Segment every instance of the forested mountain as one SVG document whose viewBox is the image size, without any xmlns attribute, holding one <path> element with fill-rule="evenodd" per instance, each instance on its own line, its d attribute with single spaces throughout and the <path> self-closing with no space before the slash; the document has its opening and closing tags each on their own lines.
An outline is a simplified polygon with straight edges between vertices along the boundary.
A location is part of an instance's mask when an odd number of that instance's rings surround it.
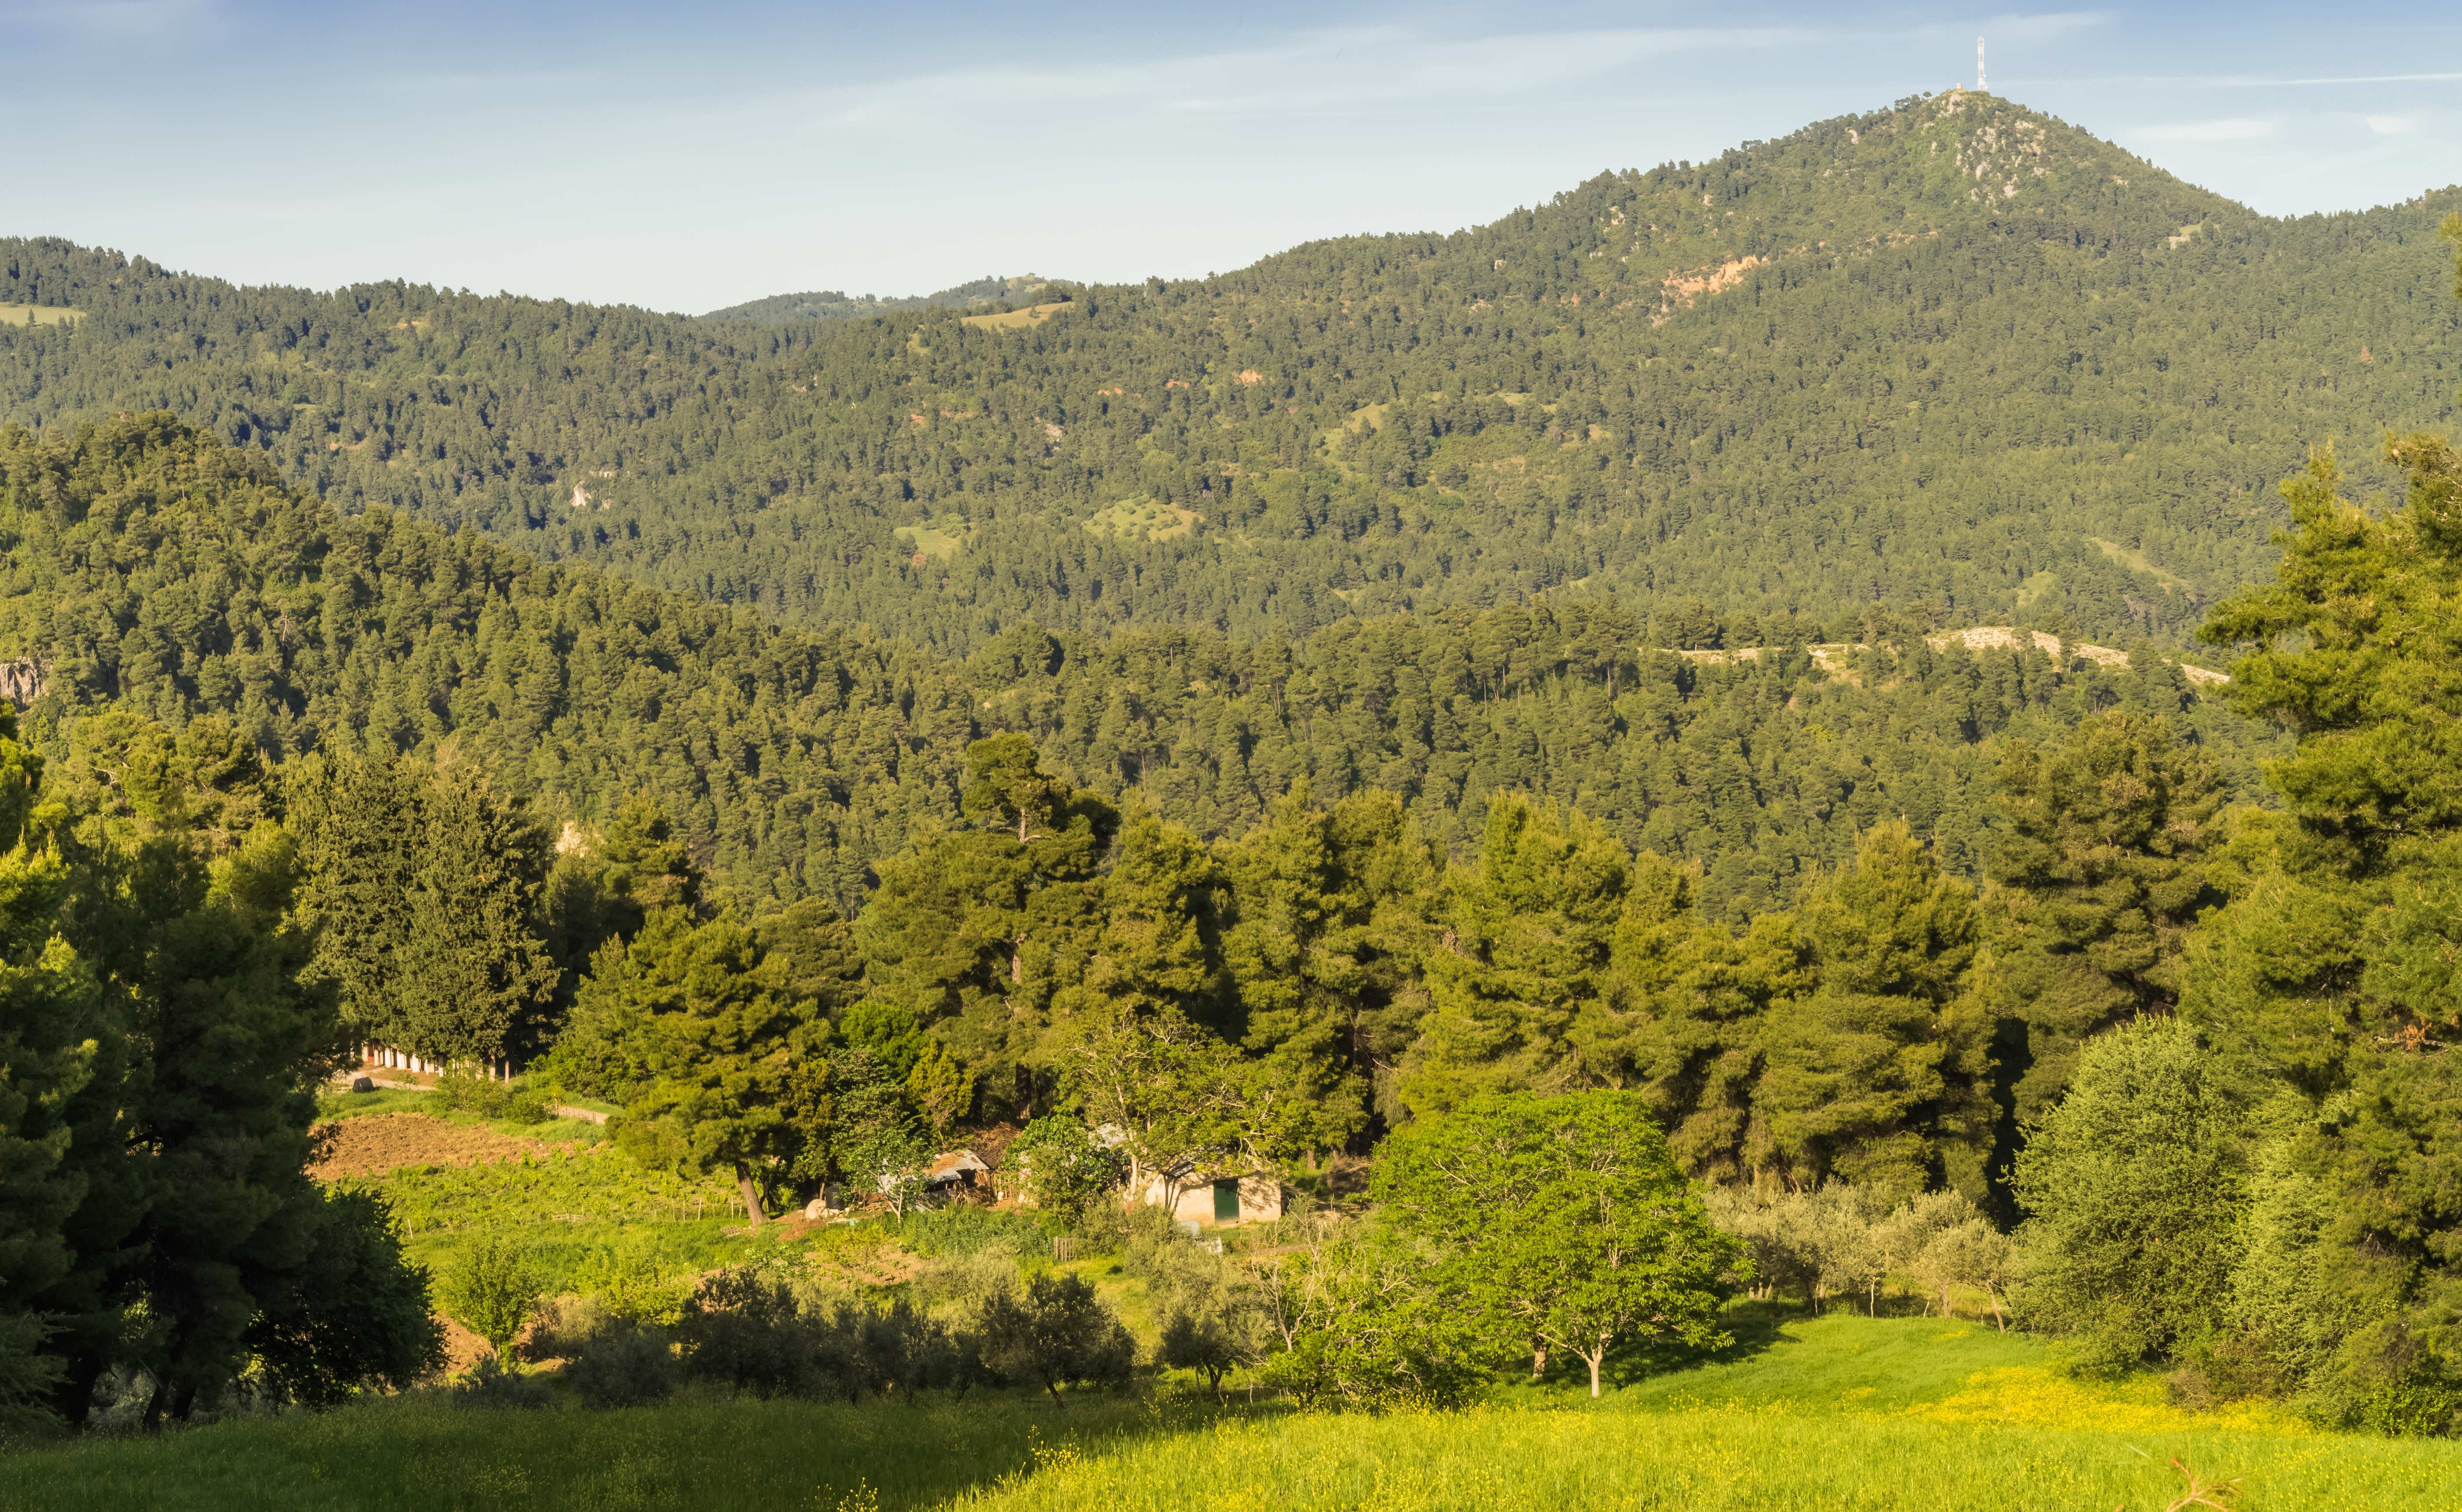
<svg viewBox="0 0 2462 1512">
<path fill-rule="evenodd" d="M 0 247 L 0 301 L 82 310 L 79 321 L 0 329 L 0 415 L 42 426 L 159 407 L 256 450 L 348 514 L 376 506 L 797 624 L 852 623 L 948 655 L 970 655 L 1027 624 L 1095 637 L 1134 624 L 1275 643 L 1347 618 L 1455 608 L 1667 616 L 1698 598 L 1737 620 L 1800 616 L 1845 641 L 1876 605 L 1942 625 L 2026 623 L 2098 641 L 2179 644 L 2210 598 L 2266 571 L 2282 512 L 2267 486 L 2319 443 L 2448 420 L 2455 321 L 2431 229 L 2457 196 L 2294 222 L 2264 219 L 2012 101 L 1954 92 L 1736 148 L 1713 162 L 1612 173 L 1476 230 L 1314 243 L 1219 278 L 1083 289 L 1058 313 L 968 315 L 948 308 L 760 326 L 382 283 L 324 293 L 239 287 L 53 240 Z"/>
<path fill-rule="evenodd" d="M 1491 793 L 1507 788 L 1573 802 L 1625 844 L 1701 868 L 1695 894 L 1708 916 L 1733 918 L 1785 903 L 1803 872 L 1851 854 L 1859 830 L 1901 814 L 1960 874 L 1976 871 L 1998 735 L 2050 737 L 2094 709 L 2123 705 L 2164 720 L 2250 790 L 2260 733 L 2200 697 L 2179 669 L 2143 648 L 2127 669 L 2032 649 L 1929 645 L 1914 623 L 1876 612 L 1829 672 L 1807 650 L 1811 621 L 1721 622 L 1691 608 L 1651 620 L 1598 596 L 1344 621 L 1293 645 L 1174 627 L 1095 637 L 1020 625 L 961 661 L 854 628 L 796 628 L 572 564 L 550 564 L 378 508 L 345 517 L 278 479 L 269 459 L 155 414 L 43 434 L 0 427 L 0 643 L 35 743 L 59 751 L 75 720 L 119 708 L 177 727 L 216 713 L 269 756 L 461 752 L 556 826 L 593 832 L 637 788 L 656 793 L 701 861 L 744 901 L 821 894 L 853 913 L 875 866 L 924 826 L 958 824 L 965 745 L 995 732 L 1022 731 L 1069 783 L 1144 805 L 1206 838 L 1244 832 L 1302 778 L 1323 803 L 1376 787 L 1393 791 L 1432 840 L 1457 852 L 1479 836 Z M 1735 662 L 1643 648 L 1719 637 L 1769 639 L 1767 655 Z"/>
<path fill-rule="evenodd" d="M 1002 300 L 1032 297 L 1051 282 L 1030 273 L 1020 277 L 986 276 L 926 295 L 915 296 L 853 295 L 831 290 L 770 296 L 709 312 L 699 318 L 708 321 L 737 320 L 767 325 L 812 319 L 857 319 L 878 314 L 939 307 L 969 309 Z"/>
</svg>

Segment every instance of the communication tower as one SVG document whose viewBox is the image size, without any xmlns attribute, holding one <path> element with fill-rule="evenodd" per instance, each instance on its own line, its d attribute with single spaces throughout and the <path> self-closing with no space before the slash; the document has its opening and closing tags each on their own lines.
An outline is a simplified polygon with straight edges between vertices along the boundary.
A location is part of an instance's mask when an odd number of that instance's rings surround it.
<svg viewBox="0 0 2462 1512">
<path fill-rule="evenodd" d="M 1985 79 L 1985 56 L 1984 38 L 1979 35 L 1977 39 L 1977 93 L 1988 93 Z"/>
</svg>

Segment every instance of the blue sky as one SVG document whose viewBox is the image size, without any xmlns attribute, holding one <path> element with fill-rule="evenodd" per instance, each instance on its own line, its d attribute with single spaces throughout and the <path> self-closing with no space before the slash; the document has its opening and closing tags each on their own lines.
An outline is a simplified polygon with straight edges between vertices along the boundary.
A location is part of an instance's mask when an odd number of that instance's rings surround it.
<svg viewBox="0 0 2462 1512">
<path fill-rule="evenodd" d="M 56 234 L 247 282 L 318 286 L 380 277 L 694 311 L 789 290 L 920 292 L 992 271 L 1108 280 L 1225 270 L 1306 239 L 1362 230 L 1452 229 L 1544 198 L 1603 169 L 1655 165 L 1974 78 L 1976 35 L 1989 37 L 1989 85 L 2269 214 L 2298 214 L 2403 200 L 2462 179 L 2462 9 L 2400 2 L 2321 19 L 2312 6 L 2131 6 L 2069 11 L 1698 1 L 1684 5 L 1264 5 L 986 7 L 522 5 L 315 6 L 238 0 L 0 0 L 10 131 L 0 234 Z"/>
</svg>

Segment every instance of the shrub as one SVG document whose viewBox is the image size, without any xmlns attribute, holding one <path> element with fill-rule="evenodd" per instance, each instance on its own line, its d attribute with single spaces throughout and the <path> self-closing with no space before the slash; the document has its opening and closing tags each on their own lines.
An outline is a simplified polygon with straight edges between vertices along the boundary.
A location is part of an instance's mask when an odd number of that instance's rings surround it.
<svg viewBox="0 0 2462 1512">
<path fill-rule="evenodd" d="M 550 1121 L 554 1115 L 552 1099 L 545 1090 L 525 1086 L 511 1094 L 505 1102 L 502 1116 L 508 1120 L 521 1125 L 534 1125 Z"/>
<path fill-rule="evenodd" d="M 904 1218 L 898 1231 L 904 1242 L 919 1256 L 943 1259 L 965 1259 L 986 1254 L 1018 1257 L 1041 1252 L 1047 1248 L 1041 1224 L 1024 1214 L 962 1204 L 911 1213 Z"/>
<path fill-rule="evenodd" d="M 534 1409 L 549 1406 L 553 1392 L 548 1382 L 523 1373 L 497 1353 L 482 1356 L 456 1385 L 455 1399 L 459 1405 L 489 1409 Z"/>
<path fill-rule="evenodd" d="M 674 1349 L 665 1330 L 611 1320 L 580 1342 L 561 1372 L 582 1403 L 593 1408 L 646 1406 L 663 1400 L 675 1388 L 680 1372 Z"/>
<path fill-rule="evenodd" d="M 1098 1298 L 1091 1284 L 1070 1272 L 1044 1271 L 1029 1277 L 1024 1298 L 1011 1291 L 989 1298 L 981 1311 L 982 1357 L 988 1368 L 1009 1377 L 1042 1381 L 1057 1406 L 1064 1405 L 1058 1389 L 1063 1384 L 1111 1385 L 1128 1381 L 1136 1358 L 1134 1341 L 1112 1309 Z"/>
<path fill-rule="evenodd" d="M 2362 1424 L 2366 1430 L 2388 1436 L 2403 1437 L 2441 1436 L 2453 1431 L 2457 1412 L 2462 1412 L 2462 1390 L 2433 1374 L 2416 1373 L 2400 1381 L 2386 1384 L 2372 1393 L 2362 1412 Z"/>
<path fill-rule="evenodd" d="M 823 1380 L 821 1341 L 804 1318 L 791 1290 L 746 1268 L 729 1268 L 704 1279 L 684 1306 L 678 1330 L 684 1348 L 683 1372 L 688 1378 L 714 1382 L 761 1397 L 817 1394 L 832 1383 Z"/>
<path fill-rule="evenodd" d="M 486 1117 L 495 1117 L 504 1112 L 509 1095 L 503 1085 L 491 1079 L 474 1074 L 463 1068 L 456 1067 L 447 1069 L 440 1078 L 436 1090 L 444 1102 L 454 1110 Z"/>
<path fill-rule="evenodd" d="M 443 1311 L 486 1340 L 496 1353 L 502 1355 L 520 1334 L 536 1308 L 541 1283 L 525 1251 L 497 1235 L 483 1235 L 472 1242 L 446 1274 L 437 1295 Z"/>
</svg>

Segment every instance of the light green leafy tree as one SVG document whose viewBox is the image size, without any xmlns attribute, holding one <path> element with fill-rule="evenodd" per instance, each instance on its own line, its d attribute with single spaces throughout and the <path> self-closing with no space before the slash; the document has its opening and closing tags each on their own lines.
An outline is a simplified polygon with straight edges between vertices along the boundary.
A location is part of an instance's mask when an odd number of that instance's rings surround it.
<svg viewBox="0 0 2462 1512">
<path fill-rule="evenodd" d="M 1717 1324 L 1724 1275 L 1747 1266 L 1742 1243 L 1713 1226 L 1697 1194 L 1674 1160 L 1644 1099 L 1634 1093 L 1596 1091 L 1544 1098 L 1524 1094 L 1476 1098 L 1452 1112 L 1431 1115 L 1391 1135 L 1382 1148 L 1372 1191 L 1406 1230 L 1431 1242 L 1443 1257 L 1441 1285 L 1472 1299 L 1492 1331 L 1581 1358 L 1588 1368 L 1591 1395 L 1600 1394 L 1603 1363 L 1613 1347 L 1652 1338 L 1674 1338 L 1702 1348 L 1726 1342 Z"/>
</svg>

